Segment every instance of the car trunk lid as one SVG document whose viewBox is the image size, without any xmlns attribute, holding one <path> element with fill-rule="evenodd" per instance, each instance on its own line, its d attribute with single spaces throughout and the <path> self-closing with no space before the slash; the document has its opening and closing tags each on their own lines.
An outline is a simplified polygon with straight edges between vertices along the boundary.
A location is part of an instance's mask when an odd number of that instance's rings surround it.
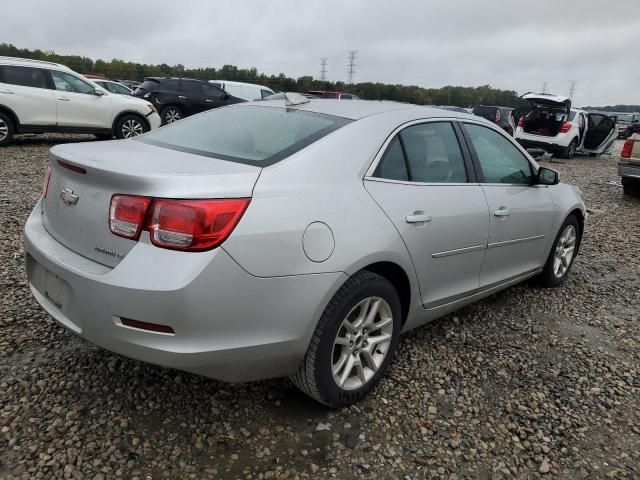
<svg viewBox="0 0 640 480">
<path fill-rule="evenodd" d="M 544 93 L 527 93 L 521 97 L 529 102 L 533 107 L 550 109 L 553 110 L 562 110 L 568 115 L 571 108 L 571 100 L 568 98 L 563 96 Z"/>
<path fill-rule="evenodd" d="M 46 197 L 43 201 L 43 218 L 45 227 L 54 238 L 71 250 L 104 265 L 115 267 L 135 245 L 136 241 L 113 235 L 109 229 L 109 205 L 113 194 L 141 195 L 157 198 L 198 199 L 251 197 L 253 188 L 262 168 L 167 149 L 131 140 L 61 145 L 53 147 L 50 152 L 51 176 Z"/>
</svg>

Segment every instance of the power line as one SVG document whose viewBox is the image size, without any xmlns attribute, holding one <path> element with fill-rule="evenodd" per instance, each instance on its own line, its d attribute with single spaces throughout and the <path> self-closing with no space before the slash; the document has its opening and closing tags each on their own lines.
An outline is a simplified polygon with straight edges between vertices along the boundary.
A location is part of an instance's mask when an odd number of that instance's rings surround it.
<svg viewBox="0 0 640 480">
<path fill-rule="evenodd" d="M 576 86 L 578 82 L 577 80 L 570 80 L 569 87 L 569 97 L 572 101 L 575 93 L 576 87 Z"/>
<path fill-rule="evenodd" d="M 349 50 L 348 53 L 349 59 L 349 63 L 347 64 L 348 70 L 347 69 L 348 77 L 348 84 L 352 84 L 353 82 L 353 78 L 355 74 L 355 68 L 356 66 L 355 61 L 357 54 L 358 50 Z"/>
<path fill-rule="evenodd" d="M 326 81 L 327 73 L 327 69 L 328 57 L 321 57 L 321 59 L 320 80 L 324 82 Z"/>
</svg>

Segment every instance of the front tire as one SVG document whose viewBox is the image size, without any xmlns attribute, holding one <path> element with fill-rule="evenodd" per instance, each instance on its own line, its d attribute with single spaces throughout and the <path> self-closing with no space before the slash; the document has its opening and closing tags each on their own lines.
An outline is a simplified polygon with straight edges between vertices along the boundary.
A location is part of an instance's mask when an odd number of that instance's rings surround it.
<svg viewBox="0 0 640 480">
<path fill-rule="evenodd" d="M 127 139 L 136 137 L 148 131 L 149 129 L 145 121 L 140 116 L 133 114 L 126 114 L 119 119 L 116 125 L 115 134 L 117 139 Z"/>
<path fill-rule="evenodd" d="M 161 112 L 161 119 L 162 125 L 170 124 L 180 120 L 183 118 L 183 113 L 181 109 L 176 106 L 171 105 L 163 108 Z"/>
<path fill-rule="evenodd" d="M 377 385 L 388 366 L 398 343 L 401 326 L 401 308 L 398 293 L 390 282 L 380 275 L 365 270 L 348 279 L 329 302 L 317 326 L 303 361 L 292 380 L 299 389 L 322 404 L 335 408 L 345 407 L 362 399 Z"/>
<path fill-rule="evenodd" d="M 13 140 L 13 136 L 15 132 L 15 127 L 11 118 L 4 113 L 0 112 L 0 147 L 8 145 Z"/>
<path fill-rule="evenodd" d="M 570 271 L 579 247 L 581 234 L 578 219 L 573 215 L 569 215 L 563 224 L 558 233 L 542 273 L 540 275 L 540 281 L 543 287 L 556 287 L 564 282 Z"/>
<path fill-rule="evenodd" d="M 570 143 L 568 147 L 564 148 L 561 153 L 561 156 L 566 159 L 572 159 L 575 155 L 577 149 L 578 143 L 578 139 L 574 138 Z"/>
<path fill-rule="evenodd" d="M 628 178 L 623 177 L 622 180 L 623 191 L 625 195 L 634 196 L 640 196 L 640 181 L 635 180 Z"/>
</svg>

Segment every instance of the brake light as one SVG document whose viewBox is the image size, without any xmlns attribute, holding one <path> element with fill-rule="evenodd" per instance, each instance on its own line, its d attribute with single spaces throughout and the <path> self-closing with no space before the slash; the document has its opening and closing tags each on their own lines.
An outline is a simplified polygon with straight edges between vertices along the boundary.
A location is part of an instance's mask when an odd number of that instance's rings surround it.
<svg viewBox="0 0 640 480">
<path fill-rule="evenodd" d="M 151 197 L 124 195 L 113 195 L 111 199 L 109 214 L 109 226 L 112 233 L 122 237 L 137 240 L 140 235 L 151 199 Z"/>
<path fill-rule="evenodd" d="M 47 165 L 45 177 L 43 185 L 43 198 L 46 198 L 50 181 L 52 169 L 49 163 Z"/>
<path fill-rule="evenodd" d="M 181 200 L 158 199 L 153 202 L 147 226 L 152 244 L 164 248 L 187 251 L 200 251 L 212 249 L 221 244 L 232 232 L 249 204 L 250 199 L 246 198 L 239 199 Z"/>
<path fill-rule="evenodd" d="M 632 138 L 626 140 L 623 146 L 621 153 L 621 157 L 624 158 L 630 158 L 632 153 L 633 147 L 635 142 L 636 141 Z"/>
<path fill-rule="evenodd" d="M 522 128 L 524 123 L 524 117 L 520 117 L 518 121 L 518 125 L 517 126 L 518 128 Z"/>
<path fill-rule="evenodd" d="M 496 111 L 495 118 L 495 123 L 498 123 L 501 119 L 501 115 L 500 110 L 497 109 Z"/>
<path fill-rule="evenodd" d="M 572 124 L 569 122 L 565 122 L 561 124 L 559 131 L 559 133 L 565 133 L 569 132 L 572 127 Z"/>
</svg>

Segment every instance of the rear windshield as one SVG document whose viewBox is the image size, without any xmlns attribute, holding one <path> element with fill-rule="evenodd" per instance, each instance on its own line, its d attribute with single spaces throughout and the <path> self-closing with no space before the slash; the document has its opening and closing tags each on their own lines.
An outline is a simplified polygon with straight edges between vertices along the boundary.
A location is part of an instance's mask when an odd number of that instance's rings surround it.
<svg viewBox="0 0 640 480">
<path fill-rule="evenodd" d="M 496 116 L 496 110 L 498 110 L 494 107 L 476 106 L 473 110 L 473 114 L 489 120 L 494 120 Z"/>
<path fill-rule="evenodd" d="M 159 85 L 159 82 L 152 80 L 145 80 L 143 83 L 138 86 L 138 88 L 148 90 L 150 90 Z"/>
<path fill-rule="evenodd" d="M 171 125 L 150 132 L 136 139 L 143 142 L 170 149 L 226 160 L 260 166 L 270 165 L 291 155 L 350 122 L 348 119 L 322 114 L 275 107 L 232 106 L 211 110 L 199 115 L 182 120 Z"/>
</svg>

